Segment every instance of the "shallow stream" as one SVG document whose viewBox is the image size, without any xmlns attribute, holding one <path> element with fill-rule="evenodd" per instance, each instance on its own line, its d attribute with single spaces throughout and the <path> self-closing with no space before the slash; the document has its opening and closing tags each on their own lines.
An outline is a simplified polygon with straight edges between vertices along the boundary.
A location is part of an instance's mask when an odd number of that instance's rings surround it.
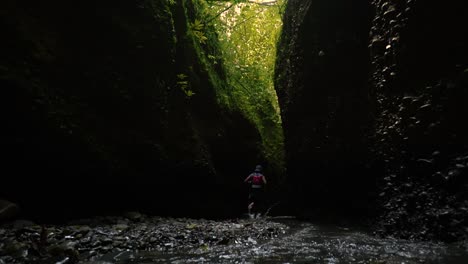
<svg viewBox="0 0 468 264">
<path fill-rule="evenodd" d="M 274 263 L 369 263 L 373 264 L 394 263 L 408 264 L 413 263 L 429 263 L 464 264 L 468 263 L 468 249 L 462 244 L 449 244 L 426 242 L 418 242 L 388 238 L 378 238 L 366 232 L 344 227 L 315 225 L 311 223 L 298 221 L 292 218 L 279 217 L 270 219 L 267 221 L 278 221 L 285 224 L 289 227 L 284 233 L 271 240 L 258 241 L 250 238 L 242 241 L 235 240 L 226 245 L 217 245 L 180 251 L 164 252 L 157 251 L 151 252 L 124 252 L 107 254 L 101 258 L 100 263 L 106 262 L 122 264 L 139 263 Z"/>
</svg>

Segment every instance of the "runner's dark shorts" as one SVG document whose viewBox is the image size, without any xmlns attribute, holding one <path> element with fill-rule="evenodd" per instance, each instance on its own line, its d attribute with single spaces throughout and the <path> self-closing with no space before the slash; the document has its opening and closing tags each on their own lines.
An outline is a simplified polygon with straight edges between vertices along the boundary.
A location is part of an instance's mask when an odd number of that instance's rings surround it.
<svg viewBox="0 0 468 264">
<path fill-rule="evenodd" d="M 249 202 L 259 203 L 262 199 L 263 195 L 263 188 L 252 188 L 250 189 L 249 198 Z"/>
</svg>

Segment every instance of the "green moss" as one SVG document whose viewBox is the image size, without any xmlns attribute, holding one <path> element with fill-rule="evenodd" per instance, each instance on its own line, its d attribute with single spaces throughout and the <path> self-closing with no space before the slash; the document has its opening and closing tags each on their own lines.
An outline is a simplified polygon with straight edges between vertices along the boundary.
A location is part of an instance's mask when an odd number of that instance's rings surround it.
<svg viewBox="0 0 468 264">
<path fill-rule="evenodd" d="M 232 111 L 239 111 L 256 126 L 262 139 L 263 154 L 272 168 L 281 174 L 284 167 L 284 144 L 282 126 L 278 102 L 273 83 L 273 78 L 276 55 L 276 45 L 282 24 L 281 15 L 285 1 L 279 1 L 277 6 L 266 6 L 248 3 L 237 4 L 222 2 L 208 2 L 204 0 L 188 0 L 186 2 L 194 5 L 194 14 L 188 14 L 189 20 L 188 24 L 189 34 L 193 40 L 197 55 L 213 86 L 219 103 Z"/>
</svg>

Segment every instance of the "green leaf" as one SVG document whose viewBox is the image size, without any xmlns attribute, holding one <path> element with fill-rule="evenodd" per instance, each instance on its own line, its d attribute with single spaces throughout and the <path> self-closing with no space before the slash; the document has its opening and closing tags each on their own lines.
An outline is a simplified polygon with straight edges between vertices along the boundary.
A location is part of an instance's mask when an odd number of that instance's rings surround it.
<svg viewBox="0 0 468 264">
<path fill-rule="evenodd" d="M 184 79 L 188 77 L 188 76 L 182 73 L 181 74 L 177 74 L 177 78 L 182 79 Z"/>
<path fill-rule="evenodd" d="M 186 92 L 185 90 L 186 95 L 189 97 L 193 96 L 194 95 L 196 94 L 191 90 L 187 90 Z"/>
</svg>

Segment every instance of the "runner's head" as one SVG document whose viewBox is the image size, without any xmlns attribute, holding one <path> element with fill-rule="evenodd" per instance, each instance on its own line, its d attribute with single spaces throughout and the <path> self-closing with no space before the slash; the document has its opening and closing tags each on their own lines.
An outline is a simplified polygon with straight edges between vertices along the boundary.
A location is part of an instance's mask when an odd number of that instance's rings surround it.
<svg viewBox="0 0 468 264">
<path fill-rule="evenodd" d="M 262 170 L 262 166 L 261 165 L 257 165 L 255 168 L 255 172 L 261 172 Z"/>
</svg>

